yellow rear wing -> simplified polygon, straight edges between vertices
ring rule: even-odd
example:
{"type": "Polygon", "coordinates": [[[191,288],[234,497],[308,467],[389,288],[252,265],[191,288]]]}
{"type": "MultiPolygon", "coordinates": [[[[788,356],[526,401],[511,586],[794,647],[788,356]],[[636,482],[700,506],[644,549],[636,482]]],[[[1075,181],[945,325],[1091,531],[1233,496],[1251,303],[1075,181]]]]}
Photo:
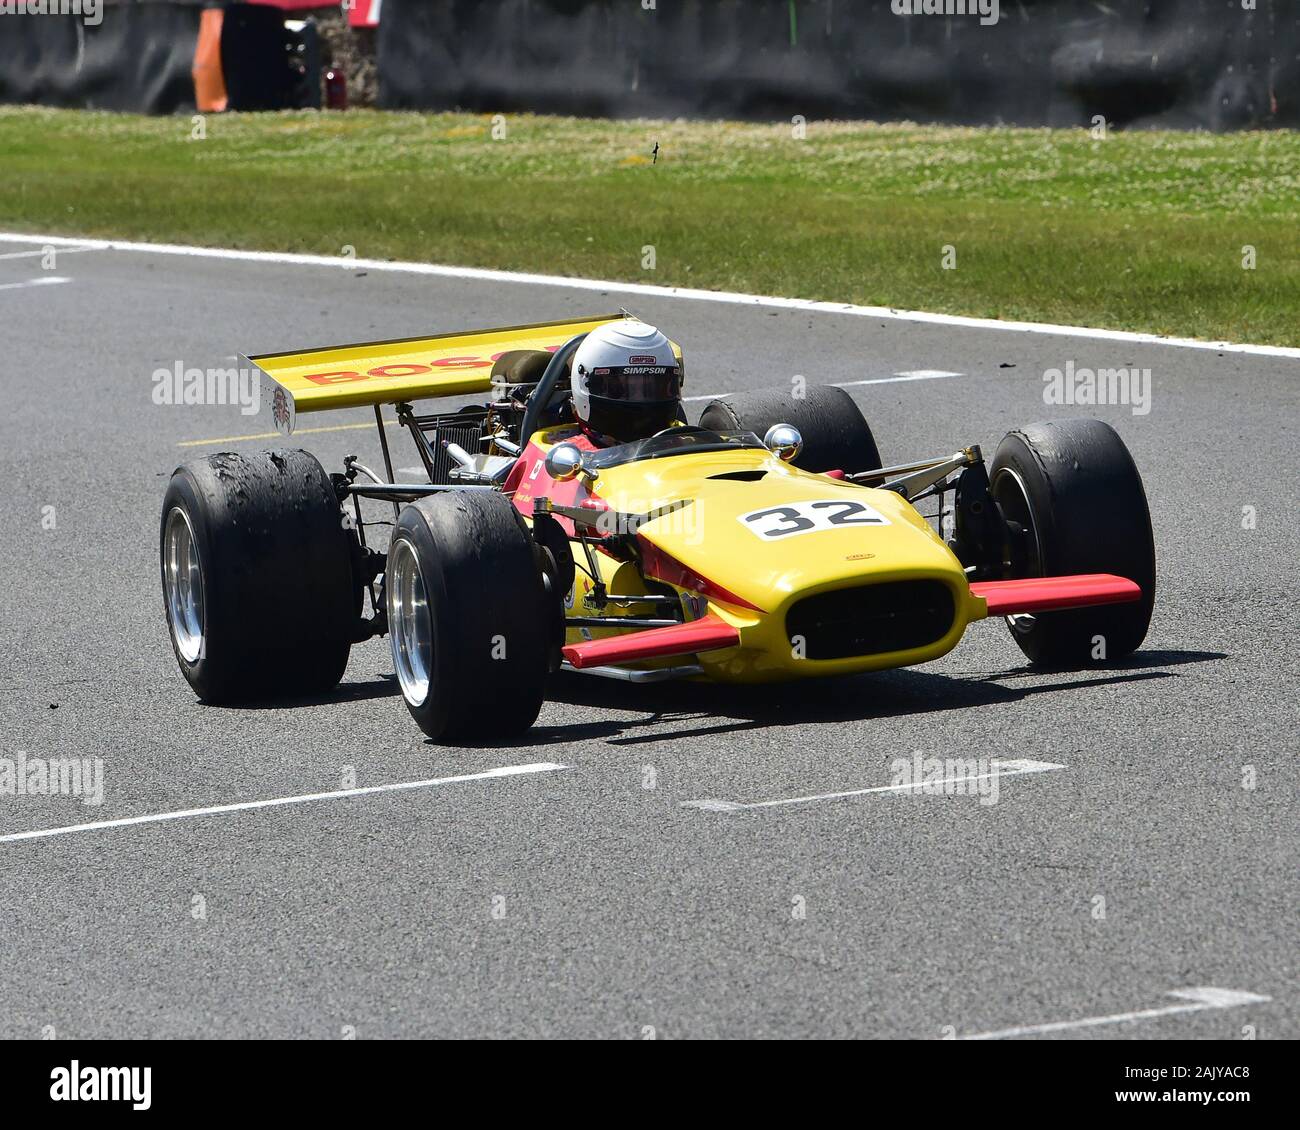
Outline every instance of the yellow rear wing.
{"type": "Polygon", "coordinates": [[[292,434],[298,413],[377,405],[489,391],[492,362],[505,351],[529,349],[555,351],[573,336],[627,316],[621,313],[586,318],[301,351],[251,356],[243,359],[261,372],[264,389],[278,430],[292,434]]]}

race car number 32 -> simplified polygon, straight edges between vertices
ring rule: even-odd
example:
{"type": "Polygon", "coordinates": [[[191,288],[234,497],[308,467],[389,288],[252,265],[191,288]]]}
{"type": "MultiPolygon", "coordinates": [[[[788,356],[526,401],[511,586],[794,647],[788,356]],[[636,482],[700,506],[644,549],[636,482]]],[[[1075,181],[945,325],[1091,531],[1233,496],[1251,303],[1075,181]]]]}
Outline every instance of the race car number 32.
{"type": "Polygon", "coordinates": [[[796,535],[839,528],[890,525],[889,520],[869,505],[859,501],[836,499],[832,500],[797,502],[763,509],[739,516],[739,520],[758,536],[769,541],[796,535]]]}

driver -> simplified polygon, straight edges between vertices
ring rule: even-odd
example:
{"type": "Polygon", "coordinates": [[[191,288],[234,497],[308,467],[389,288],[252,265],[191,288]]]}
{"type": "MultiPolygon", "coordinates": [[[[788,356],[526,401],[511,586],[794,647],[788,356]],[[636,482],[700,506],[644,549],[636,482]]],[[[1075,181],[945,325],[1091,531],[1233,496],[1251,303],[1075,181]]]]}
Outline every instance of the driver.
{"type": "Polygon", "coordinates": [[[667,337],[655,327],[633,319],[603,325],[588,333],[574,354],[571,369],[571,384],[574,413],[582,430],[598,445],[605,446],[647,438],[680,421],[681,411],[682,364],[667,337]]]}

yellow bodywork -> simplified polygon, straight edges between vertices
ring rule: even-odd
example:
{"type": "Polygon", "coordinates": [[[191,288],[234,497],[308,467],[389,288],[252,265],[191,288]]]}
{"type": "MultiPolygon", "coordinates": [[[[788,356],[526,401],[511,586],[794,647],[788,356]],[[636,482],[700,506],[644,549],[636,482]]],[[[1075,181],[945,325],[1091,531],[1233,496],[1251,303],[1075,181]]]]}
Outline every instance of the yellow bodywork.
{"type": "MultiPolygon", "coordinates": [[[[926,520],[898,493],[864,487],[800,470],[762,449],[738,448],[722,452],[686,453],[604,469],[589,485],[589,491],[617,512],[642,514],[684,499],[689,504],[641,526],[639,535],[697,574],[742,598],[739,603],[709,595],[706,609],[740,631],[740,646],[698,655],[705,678],[730,682],[765,682],[915,665],[940,657],[956,646],[969,622],[986,617],[985,601],[971,594],[962,565],[926,520]],[[927,647],[830,660],[800,658],[786,634],[786,614],[793,601],[827,591],[880,582],[928,579],[939,581],[951,590],[955,614],[950,632],[927,647]],[[771,542],[758,537],[740,516],[792,503],[830,502],[836,500],[865,503],[889,524],[819,529],[771,542]],[[712,478],[720,473],[764,472],[754,481],[712,478]]],[[[646,592],[634,566],[597,554],[602,576],[611,596],[646,592]]],[[[579,569],[569,615],[590,616],[593,608],[583,605],[593,586],[579,569]]],[[[697,618],[703,609],[689,589],[674,583],[690,618],[697,618]]],[[[618,634],[615,630],[569,630],[567,643],[618,634]]],[[[533,438],[544,449],[563,437],[564,429],[533,438]]],[[[642,668],[670,666],[684,662],[681,658],[637,663],[642,668]]],[[[575,542],[575,560],[586,562],[575,542]]]]}

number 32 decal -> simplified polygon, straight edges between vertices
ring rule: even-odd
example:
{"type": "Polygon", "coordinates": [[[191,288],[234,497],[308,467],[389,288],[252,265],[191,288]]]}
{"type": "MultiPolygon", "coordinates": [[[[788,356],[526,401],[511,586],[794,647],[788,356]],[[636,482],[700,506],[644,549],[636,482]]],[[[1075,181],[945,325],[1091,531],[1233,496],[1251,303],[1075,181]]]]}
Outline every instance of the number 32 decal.
{"type": "Polygon", "coordinates": [[[775,540],[800,534],[845,527],[883,526],[890,524],[889,520],[869,505],[858,501],[835,499],[821,501],[799,502],[763,509],[739,516],[739,520],[758,536],[767,540],[775,540]]]}

